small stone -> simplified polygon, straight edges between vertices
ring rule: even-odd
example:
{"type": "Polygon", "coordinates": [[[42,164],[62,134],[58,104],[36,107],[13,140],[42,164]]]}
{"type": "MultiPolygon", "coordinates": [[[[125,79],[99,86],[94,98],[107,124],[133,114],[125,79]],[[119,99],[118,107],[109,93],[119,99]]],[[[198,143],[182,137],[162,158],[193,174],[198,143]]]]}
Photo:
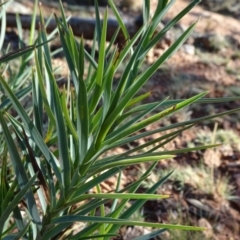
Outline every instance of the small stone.
{"type": "Polygon", "coordinates": [[[186,53],[190,55],[195,55],[195,47],[193,45],[187,44],[185,44],[182,46],[182,50],[186,53]]]}
{"type": "Polygon", "coordinates": [[[217,167],[219,167],[221,164],[221,155],[219,151],[218,150],[210,149],[206,149],[203,155],[204,163],[208,166],[212,168],[217,167]]]}
{"type": "Polygon", "coordinates": [[[13,2],[8,4],[7,7],[7,11],[12,13],[25,14],[32,14],[32,9],[28,7],[27,8],[24,4],[16,2],[16,1],[13,2]]]}
{"type": "Polygon", "coordinates": [[[121,3],[121,5],[122,7],[127,9],[129,10],[138,11],[142,9],[142,1],[134,0],[123,0],[121,3]]]}
{"type": "Polygon", "coordinates": [[[203,227],[207,229],[203,231],[204,236],[208,239],[212,237],[213,237],[213,230],[211,224],[204,218],[200,218],[198,221],[198,226],[201,227],[203,227]]]}

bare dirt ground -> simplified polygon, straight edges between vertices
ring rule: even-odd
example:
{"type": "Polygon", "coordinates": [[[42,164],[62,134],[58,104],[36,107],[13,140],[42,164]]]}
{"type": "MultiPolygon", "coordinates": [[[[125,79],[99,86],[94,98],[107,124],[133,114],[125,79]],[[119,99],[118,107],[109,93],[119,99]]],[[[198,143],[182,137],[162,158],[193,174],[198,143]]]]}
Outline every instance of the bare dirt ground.
{"type": "MultiPolygon", "coordinates": [[[[163,194],[172,194],[172,198],[162,201],[150,201],[145,204],[142,210],[135,218],[141,218],[149,221],[169,223],[189,224],[203,226],[209,229],[202,233],[178,232],[174,231],[166,232],[158,239],[214,239],[218,240],[229,239],[240,239],[240,125],[239,120],[240,114],[234,114],[214,121],[201,123],[191,129],[184,132],[168,146],[168,150],[179,148],[196,146],[200,144],[222,143],[224,144],[212,150],[199,151],[186,154],[181,154],[167,162],[160,162],[157,168],[149,179],[141,188],[145,191],[151,184],[171,171],[175,170],[173,176],[157,192],[163,194]]],[[[194,33],[178,52],[162,66],[142,91],[155,90],[149,101],[158,100],[170,95],[172,99],[186,98],[203,91],[209,91],[207,97],[223,97],[240,96],[240,14],[230,15],[221,14],[208,10],[202,6],[197,6],[179,22],[169,34],[149,55],[146,64],[150,64],[156,60],[177,37],[191,24],[198,20],[194,33]]],[[[221,104],[208,104],[194,105],[157,124],[150,126],[147,130],[188,119],[209,115],[239,107],[240,101],[221,104]]],[[[123,185],[135,181],[141,171],[149,166],[143,165],[126,168],[123,177],[123,185]]],[[[167,23],[190,2],[182,0],[177,0],[164,19],[163,24],[167,23]]],[[[131,239],[138,235],[149,232],[149,229],[125,227],[120,231],[125,239],[131,239]]],[[[111,179],[103,184],[106,191],[111,191],[114,187],[115,179],[111,179]]],[[[45,12],[51,13],[54,6],[43,5],[45,12]]],[[[149,140],[144,138],[141,142],[132,143],[132,145],[125,148],[130,148],[149,140]]],[[[57,65],[64,64],[64,59],[55,59],[57,65]]],[[[121,12],[127,17],[129,13],[128,8],[121,12]]],[[[157,1],[151,1],[153,9],[157,1]]],[[[117,152],[124,151],[124,148],[118,148],[117,152]]],[[[130,11],[137,16],[138,12],[130,11]]],[[[31,1],[27,2],[31,7],[31,1]]]]}

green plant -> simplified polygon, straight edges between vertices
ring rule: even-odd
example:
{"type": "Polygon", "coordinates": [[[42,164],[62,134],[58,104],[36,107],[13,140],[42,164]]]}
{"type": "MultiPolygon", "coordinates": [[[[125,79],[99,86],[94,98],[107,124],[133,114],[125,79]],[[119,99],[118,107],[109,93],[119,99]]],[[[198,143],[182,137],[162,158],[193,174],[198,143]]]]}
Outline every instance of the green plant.
{"type": "MultiPolygon", "coordinates": [[[[170,56],[176,52],[192,31],[196,23],[192,24],[155,63],[141,73],[141,67],[147,53],[164,35],[170,28],[200,1],[194,1],[168,23],[161,32],[154,34],[159,23],[166,12],[173,5],[174,1],[159,1],[155,14],[150,18],[150,1],[144,1],[143,11],[144,25],[131,40],[123,22],[112,0],[108,1],[120,25],[106,49],[106,39],[108,12],[107,9],[101,22],[96,0],[96,31],[91,55],[84,50],[82,39],[76,40],[67,22],[61,2],[60,5],[62,13],[61,20],[55,16],[64,54],[69,68],[70,76],[66,87],[59,89],[51,60],[52,57],[47,44],[50,38],[45,31],[43,18],[40,11],[41,29],[34,44],[19,51],[0,57],[0,64],[19,58],[33,57],[28,67],[23,67],[31,72],[26,92],[32,96],[32,104],[27,110],[22,107],[19,95],[24,99],[26,95],[21,93],[25,88],[21,85],[14,89],[8,84],[10,80],[1,73],[0,77],[2,105],[0,111],[1,132],[6,141],[1,141],[1,170],[0,195],[1,199],[0,218],[0,231],[2,239],[14,238],[19,239],[109,239],[117,234],[118,229],[123,225],[147,226],[160,229],[152,233],[151,237],[158,234],[164,229],[202,230],[203,228],[170,224],[151,223],[128,220],[132,214],[140,209],[146,200],[165,198],[169,196],[153,194],[172,173],[160,179],[142,195],[135,193],[143,180],[147,178],[159,160],[168,159],[181,152],[209,148],[217,145],[201,146],[171,151],[160,151],[158,150],[186,129],[203,120],[210,119],[235,112],[239,109],[187,121],[145,132],[139,132],[145,127],[193,103],[216,102],[234,100],[234,98],[212,99],[202,99],[207,93],[205,92],[184,100],[172,100],[164,99],[159,102],[137,105],[152,93],[146,93],[139,96],[138,92],[154,73],[170,56]],[[144,162],[153,162],[147,171],[135,182],[122,189],[120,188],[121,172],[126,166],[144,162]],[[162,132],[168,129],[173,129],[171,133],[152,140],[145,144],[119,154],[105,156],[115,148],[155,133],[162,132]],[[115,192],[111,193],[102,193],[100,183],[114,175],[118,175],[115,192]],[[113,86],[114,75],[126,57],[130,59],[115,89],[113,86]],[[120,30],[124,33],[126,45],[121,49],[114,45],[115,38],[120,30]],[[105,212],[105,203],[112,201],[110,213],[105,212]],[[97,47],[99,52],[98,62],[93,58],[97,47]],[[126,208],[129,199],[137,199],[132,205],[126,208]],[[84,223],[74,232],[76,222],[84,223]],[[90,193],[91,188],[96,188],[97,193],[90,193]],[[89,67],[85,69],[85,61],[89,61],[89,67]],[[148,151],[140,152],[146,147],[150,147],[148,151]],[[95,214],[99,207],[100,217],[95,214]],[[14,110],[14,117],[8,110],[14,110]],[[157,113],[149,115],[157,109],[157,113]]],[[[138,239],[149,239],[149,235],[138,239]]]]}

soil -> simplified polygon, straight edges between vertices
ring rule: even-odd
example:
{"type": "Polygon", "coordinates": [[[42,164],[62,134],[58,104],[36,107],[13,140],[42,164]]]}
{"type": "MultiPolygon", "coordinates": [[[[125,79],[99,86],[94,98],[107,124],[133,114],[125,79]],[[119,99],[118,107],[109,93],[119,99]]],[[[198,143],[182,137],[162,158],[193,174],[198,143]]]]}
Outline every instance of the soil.
{"type": "MultiPolygon", "coordinates": [[[[183,233],[179,234],[175,231],[167,231],[157,239],[214,239],[218,240],[229,239],[240,239],[240,126],[239,121],[240,114],[233,114],[214,121],[201,123],[182,133],[168,146],[168,150],[213,143],[224,143],[212,150],[199,151],[179,155],[167,162],[160,162],[151,177],[142,186],[141,191],[144,191],[160,177],[162,177],[174,169],[176,173],[156,192],[160,194],[172,194],[171,198],[166,200],[146,202],[142,210],[142,216],[145,220],[154,222],[188,224],[206,227],[208,230],[202,233],[183,233]]],[[[240,33],[239,14],[226,15],[210,11],[203,6],[197,6],[182,19],[171,31],[164,41],[160,43],[150,52],[146,61],[146,65],[153,63],[183,31],[194,22],[198,21],[194,32],[180,50],[160,68],[142,91],[155,90],[149,101],[155,101],[170,95],[172,99],[180,99],[192,96],[203,91],[208,91],[207,97],[213,98],[239,96],[240,92],[240,33]]],[[[190,108],[182,111],[161,122],[148,127],[147,131],[164,125],[233,109],[239,106],[240,101],[224,103],[214,104],[195,104],[190,108]]],[[[136,180],[140,172],[147,168],[147,165],[137,165],[126,169],[123,174],[123,186],[136,180]]],[[[177,0],[164,19],[162,24],[166,24],[189,3],[189,1],[177,0]]],[[[120,230],[125,239],[132,239],[137,236],[147,233],[152,230],[139,228],[125,227],[120,230]]],[[[114,189],[116,180],[112,178],[102,185],[106,192],[114,189]]],[[[44,12],[51,12],[53,8],[43,4],[44,12]]],[[[130,15],[126,8],[121,11],[126,19],[130,15]]],[[[62,58],[54,59],[57,65],[64,64],[62,58]]],[[[139,144],[143,144],[149,139],[144,139],[140,142],[132,143],[133,147],[139,144]]],[[[131,16],[136,16],[140,13],[131,11],[131,16]]],[[[153,9],[157,1],[151,1],[153,9]]],[[[125,151],[122,147],[115,152],[125,151]]]]}

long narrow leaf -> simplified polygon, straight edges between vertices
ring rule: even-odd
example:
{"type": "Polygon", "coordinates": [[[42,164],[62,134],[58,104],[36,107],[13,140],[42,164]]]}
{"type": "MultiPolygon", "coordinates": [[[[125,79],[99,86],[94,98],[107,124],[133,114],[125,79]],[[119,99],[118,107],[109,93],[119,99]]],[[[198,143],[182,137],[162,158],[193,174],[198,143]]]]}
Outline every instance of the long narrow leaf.
{"type": "Polygon", "coordinates": [[[1,15],[0,20],[1,18],[1,23],[0,38],[0,48],[1,50],[4,42],[5,33],[6,29],[6,5],[2,4],[1,9],[2,7],[1,11],[1,15]]]}
{"type": "Polygon", "coordinates": [[[79,144],[79,163],[77,164],[81,165],[84,158],[88,149],[89,133],[89,124],[90,126],[89,120],[89,113],[88,100],[87,91],[85,83],[83,79],[84,71],[84,53],[83,40],[81,40],[80,48],[79,53],[79,63],[82,67],[79,66],[80,71],[79,76],[79,87],[77,93],[77,129],[79,144]]]}
{"type": "Polygon", "coordinates": [[[125,39],[129,39],[130,37],[126,27],[123,21],[122,20],[122,19],[113,1],[114,0],[108,0],[109,5],[110,5],[112,10],[113,10],[115,17],[116,17],[120,27],[121,27],[121,29],[123,32],[125,39]]]}
{"type": "MultiPolygon", "coordinates": [[[[137,190],[141,183],[150,173],[156,166],[157,163],[153,163],[145,173],[144,172],[142,176],[131,188],[130,187],[128,191],[133,193],[137,190]]],[[[116,218],[120,218],[119,217],[128,202],[128,199],[124,200],[123,199],[115,211],[109,214],[108,217],[116,218]]],[[[79,236],[87,236],[98,228],[99,224],[96,223],[89,226],[81,231],[79,232],[81,233],[77,234],[74,240],[77,240],[79,236]]],[[[116,232],[116,230],[121,226],[109,224],[107,228],[107,232],[109,232],[110,229],[114,228],[115,230],[110,232],[112,233],[116,232]]],[[[125,191],[124,188],[123,191],[125,191]]]]}
{"type": "Polygon", "coordinates": [[[70,215],[68,216],[63,216],[56,218],[52,220],[51,224],[56,224],[65,222],[87,222],[104,223],[120,225],[131,225],[149,227],[159,228],[174,229],[184,230],[201,231],[206,229],[202,227],[183,226],[181,225],[166,224],[154,223],[145,222],[131,221],[124,219],[117,219],[105,217],[97,217],[70,215]]]}
{"type": "Polygon", "coordinates": [[[99,54],[99,58],[97,72],[96,80],[96,84],[92,100],[89,108],[90,113],[92,113],[94,111],[101,96],[102,90],[103,79],[103,75],[105,63],[105,48],[106,38],[107,26],[107,22],[108,12],[106,11],[104,15],[103,24],[102,28],[100,45],[99,54]]]}
{"type": "Polygon", "coordinates": [[[11,100],[12,104],[18,113],[28,131],[27,131],[31,136],[48,161],[49,163],[52,167],[60,183],[62,183],[62,180],[60,172],[57,166],[55,157],[52,154],[44,142],[41,136],[21,105],[16,97],[11,90],[8,85],[4,80],[0,74],[0,82],[4,89],[6,94],[9,98],[11,100]]]}
{"type": "Polygon", "coordinates": [[[106,169],[113,167],[126,166],[135,164],[139,163],[143,163],[150,162],[158,161],[166,159],[170,159],[174,157],[174,155],[163,155],[164,153],[165,152],[158,154],[157,153],[153,156],[145,156],[132,158],[127,158],[120,160],[119,159],[115,161],[109,161],[109,163],[103,164],[102,163],[98,164],[95,165],[91,167],[91,171],[95,171],[100,172],[106,169]]]}
{"type": "Polygon", "coordinates": [[[130,88],[122,100],[103,124],[101,132],[99,134],[96,145],[97,145],[97,148],[101,145],[105,138],[109,130],[123,108],[127,105],[130,100],[143,85],[165,60],[170,57],[173,53],[177,51],[182,44],[187,38],[193,30],[195,26],[195,24],[194,24],[186,30],[178,39],[156,62],[144,73],[136,80],[134,85],[130,88]]]}
{"type": "Polygon", "coordinates": [[[114,136],[114,141],[112,138],[111,141],[113,141],[113,142],[118,140],[140,130],[148,125],[160,120],[161,119],[193,103],[207,94],[207,92],[203,92],[193,97],[183,101],[171,107],[164,110],[159,113],[149,117],[138,123],[124,130],[122,130],[119,134],[117,130],[115,135],[114,131],[113,133],[109,135],[109,138],[111,138],[111,136],[114,136]],[[120,137],[116,137],[119,135],[120,135],[120,137]]]}
{"type": "MultiPolygon", "coordinates": [[[[22,199],[27,193],[35,181],[36,179],[36,174],[35,176],[31,178],[23,188],[15,195],[14,199],[10,202],[8,206],[4,211],[0,218],[0,229],[2,233],[2,229],[1,229],[4,225],[4,223],[10,214],[10,213],[14,211],[14,209],[19,203],[22,199]]],[[[40,218],[39,221],[40,223],[40,218]]]]}
{"type": "Polygon", "coordinates": [[[1,58],[0,56],[0,64],[5,62],[9,62],[9,61],[17,58],[26,54],[33,52],[34,49],[37,48],[38,48],[44,45],[53,40],[54,39],[51,39],[43,43],[36,45],[34,45],[28,46],[22,49],[14,51],[2,56],[1,58]]]}
{"type": "MultiPolygon", "coordinates": [[[[16,147],[9,131],[6,123],[2,114],[1,112],[0,114],[0,122],[1,122],[4,134],[9,151],[14,170],[18,181],[19,186],[21,190],[26,188],[25,187],[29,181],[22,162],[19,155],[16,147]]],[[[27,205],[29,209],[31,216],[32,217],[34,222],[38,227],[39,231],[41,228],[41,222],[34,197],[31,191],[25,192],[25,190],[24,190],[27,205]]],[[[0,222],[0,226],[3,226],[3,223],[0,222]]],[[[29,187],[28,185],[28,189],[29,191],[29,187]]],[[[16,207],[16,206],[17,205],[13,206],[16,207]]]]}
{"type": "Polygon", "coordinates": [[[131,240],[148,240],[154,238],[158,236],[164,232],[166,231],[166,229],[162,229],[160,230],[156,230],[148,234],[142,235],[144,236],[137,237],[131,240]]]}
{"type": "MultiPolygon", "coordinates": [[[[145,200],[136,200],[130,207],[121,214],[119,218],[122,219],[127,219],[142,206],[147,201],[145,200]]],[[[173,172],[173,171],[171,172],[162,178],[157,182],[150,188],[145,192],[147,193],[153,193],[169,178],[173,172]]],[[[109,231],[108,232],[108,233],[112,233],[116,232],[119,227],[120,226],[114,225],[113,225],[109,231]]]]}
{"type": "Polygon", "coordinates": [[[75,199],[74,199],[67,204],[70,205],[70,206],[83,200],[92,198],[97,199],[145,199],[152,200],[168,198],[171,196],[169,195],[164,195],[148,194],[144,194],[120,193],[106,194],[102,193],[98,193],[96,194],[85,194],[75,199]]]}
{"type": "Polygon", "coordinates": [[[71,175],[71,164],[69,156],[68,147],[67,135],[65,127],[64,117],[62,111],[60,100],[59,91],[57,87],[55,79],[52,73],[47,61],[46,62],[46,67],[51,84],[54,90],[53,97],[54,110],[56,121],[57,132],[58,138],[58,142],[60,157],[60,162],[62,174],[62,177],[64,185],[64,191],[68,191],[70,185],[71,175]]]}

